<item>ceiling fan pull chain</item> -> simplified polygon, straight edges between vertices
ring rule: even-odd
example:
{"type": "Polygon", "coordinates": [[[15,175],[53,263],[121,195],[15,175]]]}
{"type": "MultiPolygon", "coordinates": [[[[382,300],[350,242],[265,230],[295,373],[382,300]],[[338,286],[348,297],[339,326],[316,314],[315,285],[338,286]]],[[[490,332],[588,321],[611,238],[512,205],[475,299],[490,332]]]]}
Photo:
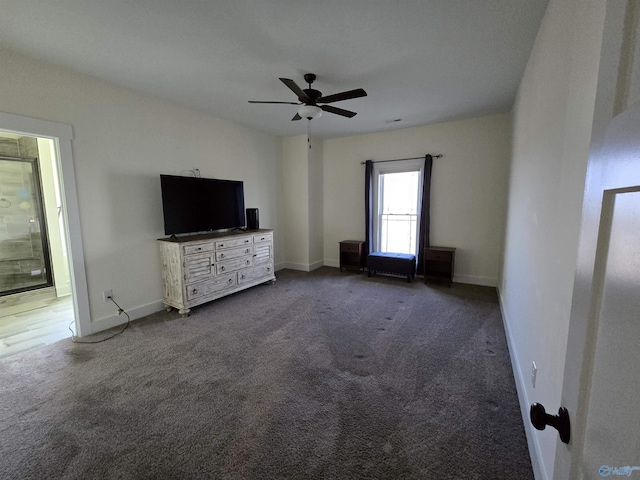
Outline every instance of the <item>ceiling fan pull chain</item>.
{"type": "Polygon", "coordinates": [[[308,148],[311,149],[310,136],[310,126],[311,118],[307,119],[307,132],[308,148]]]}

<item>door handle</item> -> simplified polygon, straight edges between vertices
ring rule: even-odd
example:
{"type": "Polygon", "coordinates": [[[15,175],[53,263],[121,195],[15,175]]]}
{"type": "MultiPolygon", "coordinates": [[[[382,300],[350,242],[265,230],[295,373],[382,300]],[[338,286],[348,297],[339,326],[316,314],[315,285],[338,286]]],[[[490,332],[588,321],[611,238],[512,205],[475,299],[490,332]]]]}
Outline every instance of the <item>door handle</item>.
{"type": "Polygon", "coordinates": [[[536,429],[540,430],[544,430],[547,425],[551,426],[556,429],[559,433],[561,441],[566,444],[570,442],[570,421],[568,411],[565,407],[560,407],[558,411],[558,415],[551,415],[547,414],[544,406],[535,402],[530,408],[530,416],[531,422],[536,429]]]}

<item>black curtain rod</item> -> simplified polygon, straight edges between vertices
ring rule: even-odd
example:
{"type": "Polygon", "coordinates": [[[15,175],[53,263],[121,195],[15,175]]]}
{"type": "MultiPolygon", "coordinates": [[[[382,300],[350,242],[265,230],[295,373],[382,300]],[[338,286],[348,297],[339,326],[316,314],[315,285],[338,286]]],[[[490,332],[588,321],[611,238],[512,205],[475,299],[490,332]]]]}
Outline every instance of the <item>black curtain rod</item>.
{"type": "MultiPolygon", "coordinates": [[[[419,157],[415,157],[398,159],[384,160],[377,161],[373,161],[373,163],[379,163],[390,162],[401,161],[419,159],[424,159],[425,157],[426,156],[423,156],[419,157]]],[[[444,155],[440,154],[438,155],[432,155],[433,158],[440,158],[444,155]]],[[[360,164],[365,164],[366,162],[361,160],[360,164]]]]}

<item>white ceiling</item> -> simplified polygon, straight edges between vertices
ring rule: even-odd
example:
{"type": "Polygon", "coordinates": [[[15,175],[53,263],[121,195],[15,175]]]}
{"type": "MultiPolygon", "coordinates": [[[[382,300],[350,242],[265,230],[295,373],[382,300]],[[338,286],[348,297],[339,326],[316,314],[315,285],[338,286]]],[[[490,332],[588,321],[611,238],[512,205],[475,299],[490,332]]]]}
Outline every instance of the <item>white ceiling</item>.
{"type": "Polygon", "coordinates": [[[248,104],[248,100],[297,101],[296,97],[278,78],[291,78],[302,88],[307,88],[302,74],[313,71],[318,77],[313,86],[325,95],[363,87],[369,96],[331,104],[359,113],[350,119],[327,113],[311,122],[312,134],[327,138],[431,123],[509,111],[548,0],[110,0],[2,0],[0,19],[0,45],[118,84],[281,136],[306,134],[306,121],[291,122],[298,106],[248,104]],[[402,122],[386,123],[399,117],[402,122]]]}

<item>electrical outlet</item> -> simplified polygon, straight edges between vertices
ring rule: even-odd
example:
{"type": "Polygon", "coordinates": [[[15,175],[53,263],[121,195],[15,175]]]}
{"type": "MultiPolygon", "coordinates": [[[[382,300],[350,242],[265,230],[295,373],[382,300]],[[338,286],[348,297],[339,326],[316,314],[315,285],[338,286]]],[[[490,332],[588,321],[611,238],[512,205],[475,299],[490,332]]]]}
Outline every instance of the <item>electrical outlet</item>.
{"type": "Polygon", "coordinates": [[[112,290],[111,289],[103,291],[103,298],[104,302],[108,302],[111,297],[112,299],[112,290]]]}
{"type": "Polygon", "coordinates": [[[537,368],[535,361],[532,362],[531,379],[533,388],[535,388],[536,384],[537,368]]]}

